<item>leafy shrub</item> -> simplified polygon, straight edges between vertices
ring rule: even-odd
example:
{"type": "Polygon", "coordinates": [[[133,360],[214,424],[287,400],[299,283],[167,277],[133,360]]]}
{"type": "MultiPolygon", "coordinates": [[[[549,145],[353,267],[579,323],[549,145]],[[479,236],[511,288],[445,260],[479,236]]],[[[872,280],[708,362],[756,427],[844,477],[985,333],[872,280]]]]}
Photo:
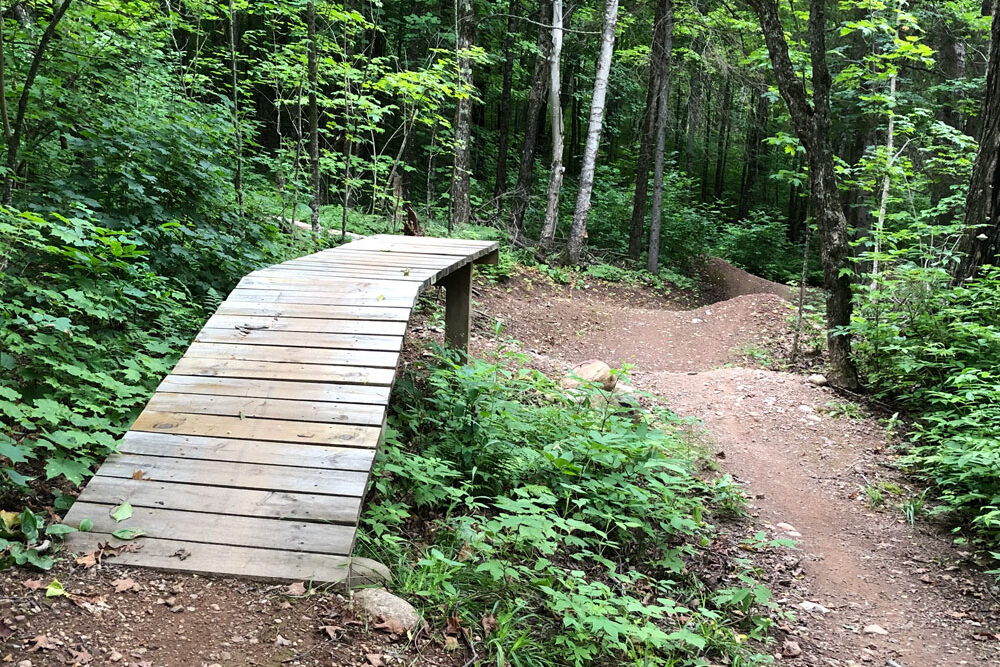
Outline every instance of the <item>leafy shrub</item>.
{"type": "MultiPolygon", "coordinates": [[[[787,282],[801,278],[801,261],[796,259],[802,255],[787,238],[787,228],[785,222],[771,217],[768,213],[759,210],[750,213],[748,217],[735,223],[726,224],[723,228],[718,240],[715,251],[718,255],[751,273],[776,281],[787,282]]],[[[817,262],[812,262],[813,266],[817,266],[817,262]]]]}
{"type": "Polygon", "coordinates": [[[700,656],[726,656],[750,665],[758,662],[736,636],[743,631],[760,640],[768,623],[755,613],[771,596],[738,562],[723,577],[732,587],[711,592],[686,567],[688,559],[714,538],[706,516],[717,495],[732,501],[731,481],[717,487],[697,475],[695,456],[668,413],[660,414],[658,426],[608,402],[599,389],[586,389],[573,398],[540,373],[515,366],[524,359],[510,355],[492,363],[476,359],[464,366],[439,353],[425,380],[410,375],[397,386],[396,414],[375,470],[375,499],[365,508],[363,544],[382,560],[399,563],[397,588],[421,599],[428,608],[452,610],[466,626],[477,626],[487,617],[499,625],[485,641],[496,661],[514,665],[611,663],[705,665],[700,656]],[[429,525],[430,542],[397,534],[417,520],[429,525]]]}

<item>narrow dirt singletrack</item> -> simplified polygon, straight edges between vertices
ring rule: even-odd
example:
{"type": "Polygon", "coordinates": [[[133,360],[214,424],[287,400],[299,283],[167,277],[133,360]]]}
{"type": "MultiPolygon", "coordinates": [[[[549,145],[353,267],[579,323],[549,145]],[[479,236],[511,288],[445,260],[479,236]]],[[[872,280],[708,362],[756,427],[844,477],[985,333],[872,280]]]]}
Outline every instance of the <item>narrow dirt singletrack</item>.
{"type": "Polygon", "coordinates": [[[747,365],[748,350],[760,356],[788,333],[791,305],[781,297],[788,289],[729,267],[725,282],[715,285],[717,303],[690,309],[639,289],[596,283],[578,290],[550,285],[532,275],[515,277],[508,286],[489,288],[479,297],[486,316],[502,320],[512,336],[522,341],[541,369],[557,374],[586,359],[600,358],[614,367],[631,363],[634,386],[661,397],[674,412],[702,420],[721,467],[743,485],[750,502],[751,520],[773,537],[795,539],[799,547],[768,563],[771,591],[797,619],[779,626],[787,644],[775,647],[779,663],[799,665],[921,667],[1000,664],[1000,588],[973,562],[974,554],[953,543],[945,529],[920,518],[910,526],[898,505],[919,492],[891,465],[895,456],[884,424],[831,389],[814,385],[803,375],[747,365]],[[874,508],[864,488],[885,489],[882,507],[874,508]]]}

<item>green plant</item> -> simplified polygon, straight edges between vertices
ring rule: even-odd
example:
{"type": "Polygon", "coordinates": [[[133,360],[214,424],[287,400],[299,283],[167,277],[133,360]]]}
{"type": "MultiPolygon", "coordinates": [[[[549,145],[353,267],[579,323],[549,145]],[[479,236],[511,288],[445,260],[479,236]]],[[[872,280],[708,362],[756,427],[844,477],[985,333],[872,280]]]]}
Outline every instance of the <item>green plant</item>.
{"type": "Polygon", "coordinates": [[[827,401],[821,411],[834,418],[845,418],[857,420],[863,420],[865,416],[860,407],[855,403],[847,401],[827,401]]]}
{"type": "Polygon", "coordinates": [[[867,485],[863,488],[868,499],[868,504],[871,509],[877,509],[884,505],[885,501],[881,486],[876,485],[867,485]]]}
{"type": "Polygon", "coordinates": [[[927,489],[920,494],[909,498],[901,503],[900,508],[904,516],[905,521],[910,525],[914,524],[916,518],[926,513],[926,507],[925,509],[927,489]]]}
{"type": "Polygon", "coordinates": [[[581,387],[581,396],[569,396],[544,375],[518,366],[524,359],[505,349],[496,360],[459,363],[440,350],[425,374],[403,377],[397,387],[397,409],[375,472],[375,497],[364,514],[361,545],[385,561],[399,563],[396,587],[416,598],[428,609],[450,608],[469,627],[490,616],[498,627],[485,642],[492,657],[510,664],[586,664],[615,660],[639,664],[701,665],[699,656],[727,656],[752,664],[763,661],[736,637],[742,632],[763,641],[768,627],[769,594],[744,564],[734,563],[721,590],[712,591],[690,574],[685,562],[713,542],[714,530],[707,520],[709,512],[741,513],[743,496],[730,477],[708,482],[697,475],[697,457],[674,416],[661,412],[636,421],[634,412],[590,395],[600,390],[581,387]],[[432,527],[426,539],[406,541],[398,534],[416,521],[432,527]]]}

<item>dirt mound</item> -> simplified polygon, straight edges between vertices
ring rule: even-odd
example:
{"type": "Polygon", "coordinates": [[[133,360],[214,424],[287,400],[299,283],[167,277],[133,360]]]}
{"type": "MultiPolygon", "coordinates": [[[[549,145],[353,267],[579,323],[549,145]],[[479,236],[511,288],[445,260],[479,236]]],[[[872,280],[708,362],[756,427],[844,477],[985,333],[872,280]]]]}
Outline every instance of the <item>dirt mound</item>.
{"type": "Polygon", "coordinates": [[[759,277],[737,267],[722,259],[713,257],[707,261],[702,273],[707,295],[712,296],[717,301],[722,301],[745,295],[756,294],[773,294],[785,299],[792,300],[794,290],[788,286],[759,277]]]}

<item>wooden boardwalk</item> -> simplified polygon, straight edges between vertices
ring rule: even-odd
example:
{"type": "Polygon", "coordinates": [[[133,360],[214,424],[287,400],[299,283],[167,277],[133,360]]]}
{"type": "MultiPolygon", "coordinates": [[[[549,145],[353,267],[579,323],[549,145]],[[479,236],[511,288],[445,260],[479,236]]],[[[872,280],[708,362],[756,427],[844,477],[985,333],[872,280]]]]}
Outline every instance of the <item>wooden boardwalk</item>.
{"type": "Polygon", "coordinates": [[[110,533],[131,527],[146,533],[132,542],[141,548],[115,556],[115,563],[201,573],[328,582],[370,577],[370,562],[351,558],[361,508],[376,451],[384,428],[388,401],[408,320],[419,293],[430,284],[444,284],[447,295],[447,337],[454,346],[467,345],[472,263],[495,261],[497,243],[447,239],[374,236],[255,272],[245,277],[218,309],[119,443],[119,453],[110,456],[83,490],[63,521],[75,528],[85,519],[93,520],[93,531],[69,534],[66,545],[74,553],[92,553],[100,544],[125,545],[110,533]],[[134,508],[131,518],[116,522],[111,511],[125,501],[134,508]]]}

